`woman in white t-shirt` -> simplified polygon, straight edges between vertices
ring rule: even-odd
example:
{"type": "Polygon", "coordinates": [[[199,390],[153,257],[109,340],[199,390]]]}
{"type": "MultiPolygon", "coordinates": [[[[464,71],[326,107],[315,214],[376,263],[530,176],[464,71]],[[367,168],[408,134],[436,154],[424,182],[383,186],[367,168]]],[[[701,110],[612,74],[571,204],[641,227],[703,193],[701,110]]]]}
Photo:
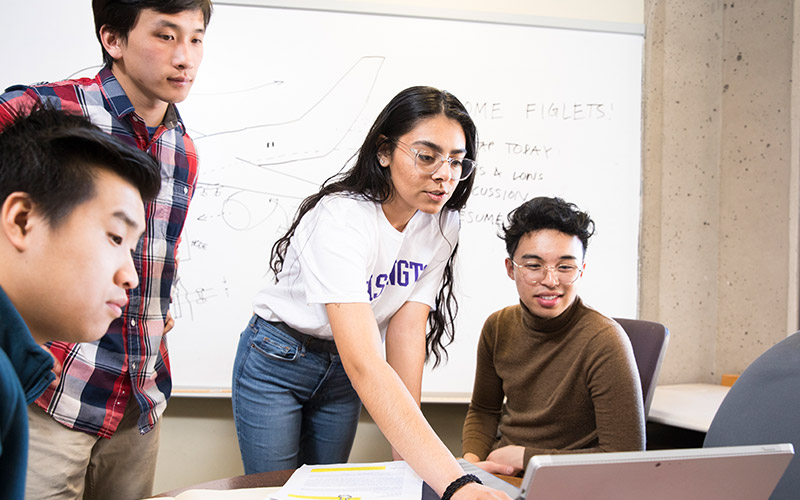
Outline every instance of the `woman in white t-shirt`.
{"type": "Polygon", "coordinates": [[[347,462],[354,437],[362,402],[393,447],[394,458],[402,458],[441,495],[458,490],[457,498],[507,498],[502,494],[476,484],[474,476],[467,476],[427,423],[420,410],[421,378],[426,355],[438,362],[453,336],[452,324],[457,308],[453,290],[453,268],[458,238],[459,212],[469,197],[475,175],[476,129],[463,104],[450,93],[429,87],[413,87],[400,92],[380,113],[362,144],[352,168],[329,179],[318,193],[305,199],[287,233],[273,245],[271,264],[277,281],[257,294],[250,323],[241,336],[233,371],[233,408],[240,448],[246,473],[295,468],[303,464],[347,462]]]}

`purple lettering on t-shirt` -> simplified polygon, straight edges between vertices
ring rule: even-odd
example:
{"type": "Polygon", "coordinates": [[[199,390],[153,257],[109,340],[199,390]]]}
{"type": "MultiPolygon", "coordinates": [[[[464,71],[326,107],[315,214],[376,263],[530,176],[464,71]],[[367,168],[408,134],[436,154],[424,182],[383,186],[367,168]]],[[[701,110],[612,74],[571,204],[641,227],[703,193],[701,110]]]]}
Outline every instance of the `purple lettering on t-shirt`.
{"type": "Polygon", "coordinates": [[[426,268],[427,264],[404,260],[395,260],[389,273],[383,273],[371,276],[367,282],[367,291],[370,301],[377,299],[388,286],[394,286],[407,287],[417,282],[426,268]]]}
{"type": "Polygon", "coordinates": [[[395,266],[395,270],[397,274],[397,285],[405,287],[409,285],[409,274],[407,270],[409,266],[408,262],[404,260],[397,260],[395,266]]]}

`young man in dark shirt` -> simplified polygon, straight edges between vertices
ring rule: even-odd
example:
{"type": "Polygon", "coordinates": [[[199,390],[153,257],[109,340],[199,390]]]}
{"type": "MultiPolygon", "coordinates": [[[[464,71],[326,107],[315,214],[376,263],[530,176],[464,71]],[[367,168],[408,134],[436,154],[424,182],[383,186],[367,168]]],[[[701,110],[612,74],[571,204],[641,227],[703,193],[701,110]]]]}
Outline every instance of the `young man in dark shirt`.
{"type": "Polygon", "coordinates": [[[53,357],[40,345],[50,341],[81,342],[97,340],[106,332],[110,322],[120,316],[128,301],[126,291],[137,286],[138,280],[131,253],[136,247],[145,226],[143,200],[150,200],[157,194],[160,184],[159,165],[153,158],[114,139],[89,123],[85,118],[49,109],[36,109],[30,115],[18,118],[0,134],[0,499],[22,499],[24,494],[28,444],[28,422],[27,405],[37,398],[53,380],[53,357]]]}

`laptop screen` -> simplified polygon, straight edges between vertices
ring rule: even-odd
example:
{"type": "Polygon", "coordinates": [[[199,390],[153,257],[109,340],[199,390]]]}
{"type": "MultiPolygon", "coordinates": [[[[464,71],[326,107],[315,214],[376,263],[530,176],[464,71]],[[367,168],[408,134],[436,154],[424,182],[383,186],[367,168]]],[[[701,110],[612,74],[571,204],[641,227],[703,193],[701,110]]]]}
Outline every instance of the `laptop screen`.
{"type": "Polygon", "coordinates": [[[726,500],[740,498],[751,500],[768,499],[793,456],[792,444],[767,445],[632,452],[534,456],[529,461],[518,498],[526,500],[578,499],[605,500],[726,500]]]}

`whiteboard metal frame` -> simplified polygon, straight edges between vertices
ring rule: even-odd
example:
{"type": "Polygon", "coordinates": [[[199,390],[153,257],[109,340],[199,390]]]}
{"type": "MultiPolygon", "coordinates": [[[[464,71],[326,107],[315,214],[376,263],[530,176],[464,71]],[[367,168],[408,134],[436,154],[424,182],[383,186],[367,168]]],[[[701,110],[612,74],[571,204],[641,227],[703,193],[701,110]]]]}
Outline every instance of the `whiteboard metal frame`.
{"type": "Polygon", "coordinates": [[[309,10],[344,13],[351,13],[445,20],[451,20],[514,25],[612,33],[644,36],[645,32],[644,24],[527,15],[514,15],[507,13],[470,11],[431,7],[389,5],[343,0],[239,0],[235,1],[215,1],[215,5],[266,7],[299,10],[309,10]]]}

